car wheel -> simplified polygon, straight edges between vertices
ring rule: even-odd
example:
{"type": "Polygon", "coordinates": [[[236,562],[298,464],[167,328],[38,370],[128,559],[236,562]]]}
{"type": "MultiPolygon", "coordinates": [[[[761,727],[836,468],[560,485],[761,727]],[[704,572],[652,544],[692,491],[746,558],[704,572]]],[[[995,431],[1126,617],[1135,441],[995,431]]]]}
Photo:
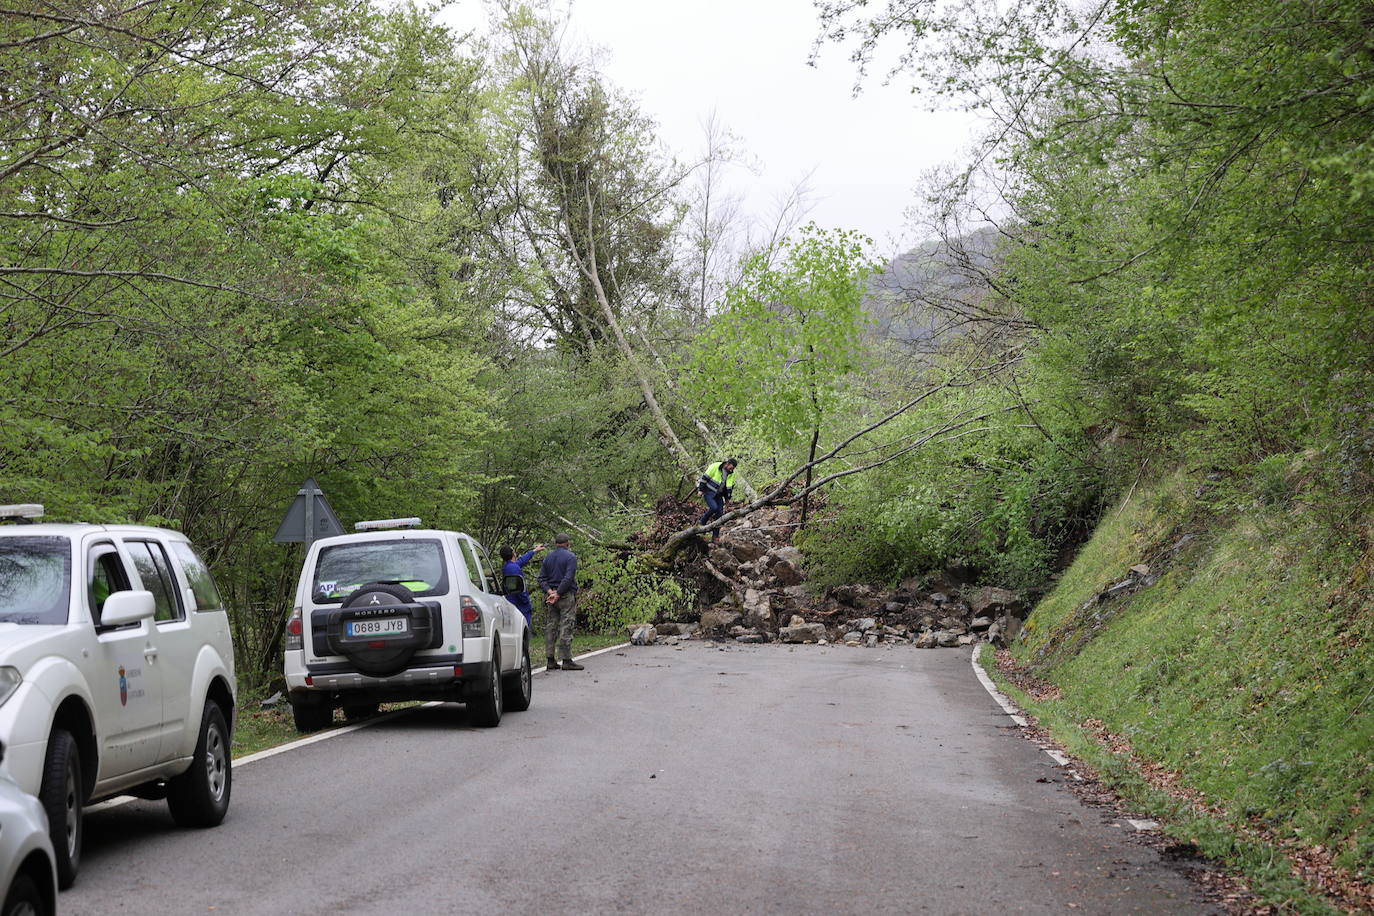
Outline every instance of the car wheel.
{"type": "Polygon", "coordinates": [[[204,706],[198,738],[191,765],[189,770],[169,781],[167,802],[174,821],[182,827],[212,827],[221,823],[228,810],[232,786],[232,769],[229,732],[223,712],[217,703],[208,699],[204,706]]]}
{"type": "Polygon", "coordinates": [[[4,916],[50,916],[51,911],[46,905],[38,886],[28,875],[22,874],[16,876],[4,901],[3,908],[0,912],[4,916]]]}
{"type": "Polygon", "coordinates": [[[494,727],[499,725],[503,709],[502,676],[500,670],[500,652],[497,637],[493,636],[492,656],[488,683],[482,694],[468,704],[474,723],[481,727],[494,727]]]}
{"type": "Polygon", "coordinates": [[[40,788],[39,797],[48,817],[50,835],[54,849],[59,886],[65,890],[74,883],[81,855],[83,819],[83,794],[80,757],[75,740],[67,730],[58,728],[54,730],[49,739],[40,788]]]}
{"type": "Polygon", "coordinates": [[[511,711],[527,711],[532,701],[532,668],[527,644],[522,644],[521,663],[516,672],[505,676],[503,687],[503,697],[506,708],[511,711]]]}
{"type": "Polygon", "coordinates": [[[302,733],[307,733],[317,731],[329,726],[333,720],[333,708],[327,704],[306,703],[292,701],[291,705],[295,728],[302,733]]]}
{"type": "Polygon", "coordinates": [[[376,715],[379,711],[380,706],[379,702],[364,702],[366,703],[347,704],[343,705],[343,712],[346,720],[350,722],[357,722],[376,715]]]}

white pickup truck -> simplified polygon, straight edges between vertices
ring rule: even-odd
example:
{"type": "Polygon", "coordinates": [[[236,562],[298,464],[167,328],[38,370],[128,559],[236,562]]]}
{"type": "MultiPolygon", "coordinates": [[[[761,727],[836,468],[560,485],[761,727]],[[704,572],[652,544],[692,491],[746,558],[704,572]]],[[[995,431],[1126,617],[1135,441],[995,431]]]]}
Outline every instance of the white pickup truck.
{"type": "MultiPolygon", "coordinates": [[[[0,525],[0,739],[7,749],[2,766],[22,789],[38,796],[46,810],[62,888],[74,882],[80,860],[83,806],[122,793],[166,799],[175,822],[185,826],[215,826],[226,816],[231,788],[230,745],[234,718],[236,682],[227,614],[208,570],[183,534],[155,527],[31,523],[0,525]]],[[[0,506],[0,519],[27,520],[41,513],[41,506],[0,506]]]]}

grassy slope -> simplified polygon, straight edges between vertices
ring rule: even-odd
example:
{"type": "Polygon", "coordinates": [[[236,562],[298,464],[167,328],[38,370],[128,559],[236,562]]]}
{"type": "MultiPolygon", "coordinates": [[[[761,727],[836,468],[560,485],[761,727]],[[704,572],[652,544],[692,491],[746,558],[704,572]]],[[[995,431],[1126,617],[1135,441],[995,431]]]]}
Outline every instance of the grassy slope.
{"type": "Polygon", "coordinates": [[[1015,655],[1064,691],[1053,717],[1066,721],[1101,720],[1109,731],[1126,737],[1138,754],[1173,770],[1236,823],[1262,825],[1279,837],[1327,847],[1341,864],[1374,881],[1374,638],[1374,595],[1369,544],[1346,532],[1369,529],[1313,524],[1304,509],[1251,506],[1222,521],[1207,513],[1194,495],[1196,481],[1181,475],[1135,492],[1108,516],[1056,589],[1035,610],[1015,655]],[[1197,537],[1171,557],[1158,584],[1085,611],[1083,603],[1106,585],[1122,580],[1131,564],[1153,561],[1154,568],[1185,532],[1197,537]]]}

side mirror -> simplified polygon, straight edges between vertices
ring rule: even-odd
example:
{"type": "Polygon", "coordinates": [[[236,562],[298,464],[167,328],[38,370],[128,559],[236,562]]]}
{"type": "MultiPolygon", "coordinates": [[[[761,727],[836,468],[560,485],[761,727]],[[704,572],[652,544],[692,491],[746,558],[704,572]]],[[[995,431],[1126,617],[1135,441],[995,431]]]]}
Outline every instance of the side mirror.
{"type": "Polygon", "coordinates": [[[155,612],[155,605],[152,593],[145,590],[128,590],[111,593],[105,600],[101,614],[101,626],[118,626],[136,622],[153,616],[155,612]]]}
{"type": "Polygon", "coordinates": [[[183,589],[183,601],[185,608],[189,611],[197,611],[199,610],[194,590],[188,586],[183,589]]]}

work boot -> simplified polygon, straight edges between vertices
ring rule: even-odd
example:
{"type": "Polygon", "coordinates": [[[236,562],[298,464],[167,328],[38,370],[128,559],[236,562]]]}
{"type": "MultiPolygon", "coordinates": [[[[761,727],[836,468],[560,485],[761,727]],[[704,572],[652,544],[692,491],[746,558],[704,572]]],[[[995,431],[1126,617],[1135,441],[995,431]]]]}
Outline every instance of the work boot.
{"type": "Polygon", "coordinates": [[[565,659],[561,666],[562,670],[571,671],[576,671],[585,670],[585,668],[571,659],[565,659]]]}
{"type": "Polygon", "coordinates": [[[546,667],[548,671],[558,670],[559,666],[557,659],[555,657],[549,656],[546,660],[546,667]]]}

